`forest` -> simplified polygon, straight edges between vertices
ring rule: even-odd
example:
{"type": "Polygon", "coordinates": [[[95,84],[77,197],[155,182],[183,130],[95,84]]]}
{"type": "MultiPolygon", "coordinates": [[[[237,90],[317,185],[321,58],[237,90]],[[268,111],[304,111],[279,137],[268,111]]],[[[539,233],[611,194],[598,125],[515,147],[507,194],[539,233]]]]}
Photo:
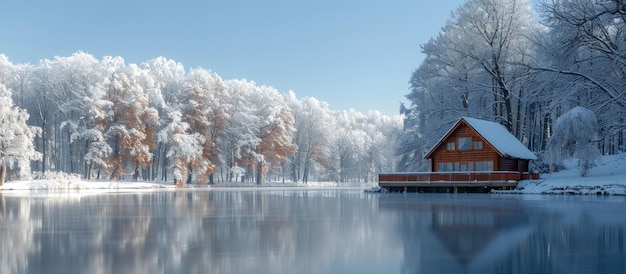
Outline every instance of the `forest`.
{"type": "MultiPolygon", "coordinates": [[[[428,162],[422,159],[425,152],[463,115],[499,122],[540,157],[533,168],[535,172],[547,172],[547,164],[562,156],[577,156],[587,162],[597,154],[611,155],[624,151],[624,132],[626,125],[626,2],[622,0],[542,0],[538,1],[520,0],[468,0],[453,13],[439,34],[421,46],[425,59],[415,70],[410,78],[410,90],[407,96],[411,104],[403,108],[405,128],[399,149],[398,169],[402,171],[428,170],[428,162]],[[565,113],[578,107],[591,112],[591,119],[579,119],[565,113]],[[573,126],[556,127],[572,131],[555,132],[555,122],[564,115],[572,118],[566,124],[579,123],[573,126]],[[559,142],[550,142],[551,137],[557,133],[559,142]]],[[[575,113],[587,113],[578,109],[575,113]]]]}
{"type": "Polygon", "coordinates": [[[201,68],[187,69],[176,61],[160,57],[137,64],[127,64],[122,57],[106,56],[100,59],[84,52],[42,60],[35,64],[14,64],[3,54],[0,59],[0,181],[57,172],[78,174],[86,180],[140,180],[172,182],[176,184],[228,182],[307,182],[311,181],[356,182],[375,182],[377,172],[429,170],[423,156],[462,115],[499,122],[540,157],[533,168],[541,173],[547,171],[544,164],[554,160],[553,154],[576,153],[571,147],[581,147],[593,153],[614,154],[624,151],[624,131],[626,127],[626,3],[622,0],[542,0],[533,4],[528,0],[468,0],[454,12],[436,37],[420,46],[425,58],[412,73],[407,72],[409,105],[400,105],[400,115],[390,117],[374,111],[365,114],[351,110],[331,110],[327,103],[311,97],[298,98],[293,91],[281,91],[243,79],[222,79],[217,73],[201,68]],[[585,114],[587,125],[570,125],[578,118],[561,119],[563,132],[554,132],[557,120],[573,109],[585,114]],[[564,129],[585,129],[582,137],[564,129]],[[559,143],[550,140],[556,133],[559,143]]]}
{"type": "Polygon", "coordinates": [[[375,180],[376,171],[394,169],[394,140],[399,140],[402,128],[401,116],[389,117],[375,111],[365,114],[354,111],[330,111],[328,104],[313,98],[297,98],[294,92],[280,93],[274,88],[239,79],[223,80],[216,73],[200,68],[185,70],[182,64],[161,57],[138,64],[126,64],[122,57],[105,57],[99,60],[84,52],[78,52],[70,56],[42,60],[37,65],[11,63],[6,55],[0,55],[0,88],[2,121],[0,152],[9,180],[27,176],[30,170],[36,174],[59,172],[77,174],[88,180],[129,180],[172,181],[177,184],[189,183],[289,181],[305,183],[311,181],[362,182],[375,180]]]}

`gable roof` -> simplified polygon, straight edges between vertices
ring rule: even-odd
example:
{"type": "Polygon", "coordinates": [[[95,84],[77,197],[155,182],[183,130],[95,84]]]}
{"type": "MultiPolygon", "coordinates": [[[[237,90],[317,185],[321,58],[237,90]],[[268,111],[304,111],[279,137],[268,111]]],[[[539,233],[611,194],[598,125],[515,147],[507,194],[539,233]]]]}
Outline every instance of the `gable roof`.
{"type": "Polygon", "coordinates": [[[430,158],[431,154],[442,144],[463,121],[483,138],[502,156],[521,159],[536,160],[537,157],[525,146],[501,125],[497,123],[473,118],[467,117],[461,117],[449,131],[438,142],[426,155],[425,158],[430,158]]]}

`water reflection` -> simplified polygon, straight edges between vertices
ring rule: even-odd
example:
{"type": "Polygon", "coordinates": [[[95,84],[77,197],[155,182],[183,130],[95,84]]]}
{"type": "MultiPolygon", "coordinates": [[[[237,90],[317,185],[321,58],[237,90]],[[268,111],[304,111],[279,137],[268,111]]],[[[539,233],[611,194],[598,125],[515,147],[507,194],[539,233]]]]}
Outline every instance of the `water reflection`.
{"type": "Polygon", "coordinates": [[[371,227],[371,223],[385,222],[377,214],[376,197],[359,192],[313,191],[179,191],[142,194],[100,195],[84,197],[4,197],[0,228],[0,273],[294,273],[316,273],[332,271],[334,266],[348,262],[377,262],[389,254],[397,254],[387,243],[387,233],[381,231],[386,225],[371,227]],[[373,243],[381,248],[371,248],[373,243]]]}
{"type": "Polygon", "coordinates": [[[574,198],[550,196],[529,200],[522,196],[472,195],[418,195],[411,198],[403,197],[383,198],[378,202],[384,211],[400,214],[397,234],[404,237],[403,246],[405,255],[402,267],[402,273],[626,273],[626,250],[624,246],[626,219],[622,212],[625,202],[623,197],[599,198],[578,197],[574,198]]]}
{"type": "Polygon", "coordinates": [[[333,190],[287,190],[252,191],[179,191],[136,194],[106,194],[87,196],[72,194],[57,194],[21,197],[0,194],[0,273],[343,273],[626,273],[624,197],[597,197],[401,194],[368,195],[359,191],[333,190]]]}

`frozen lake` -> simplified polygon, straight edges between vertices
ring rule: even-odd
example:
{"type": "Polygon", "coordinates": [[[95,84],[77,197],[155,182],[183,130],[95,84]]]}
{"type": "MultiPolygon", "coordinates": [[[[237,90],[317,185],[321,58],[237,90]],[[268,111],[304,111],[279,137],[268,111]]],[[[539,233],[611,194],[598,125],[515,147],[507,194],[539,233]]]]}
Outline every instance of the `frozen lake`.
{"type": "Polygon", "coordinates": [[[525,196],[482,194],[368,194],[358,190],[333,190],[271,189],[249,190],[232,189],[214,190],[183,190],[140,193],[82,195],[74,193],[17,195],[0,194],[0,273],[323,273],[626,273],[626,197],[570,196],[525,196]]]}

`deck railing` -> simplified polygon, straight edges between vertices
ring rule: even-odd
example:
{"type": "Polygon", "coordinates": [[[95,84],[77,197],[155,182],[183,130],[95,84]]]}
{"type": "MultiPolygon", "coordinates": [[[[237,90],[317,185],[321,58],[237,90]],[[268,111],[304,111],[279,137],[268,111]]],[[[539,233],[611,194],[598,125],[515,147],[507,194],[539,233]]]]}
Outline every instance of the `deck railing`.
{"type": "Polygon", "coordinates": [[[515,181],[533,179],[537,179],[539,178],[538,174],[533,174],[526,172],[522,173],[513,171],[474,171],[470,172],[422,172],[400,173],[379,173],[379,183],[390,182],[435,182],[439,181],[458,182],[485,181],[485,182],[492,181],[515,181]]]}

